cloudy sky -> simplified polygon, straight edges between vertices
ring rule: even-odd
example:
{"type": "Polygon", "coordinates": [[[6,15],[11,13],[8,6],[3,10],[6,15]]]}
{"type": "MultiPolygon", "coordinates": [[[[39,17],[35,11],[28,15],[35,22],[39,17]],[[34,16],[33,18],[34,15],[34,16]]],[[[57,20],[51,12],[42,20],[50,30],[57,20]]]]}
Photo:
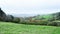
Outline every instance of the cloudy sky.
{"type": "Polygon", "coordinates": [[[58,12],[60,11],[60,0],[0,0],[0,6],[5,13],[8,14],[47,14],[51,13],[58,12]]]}

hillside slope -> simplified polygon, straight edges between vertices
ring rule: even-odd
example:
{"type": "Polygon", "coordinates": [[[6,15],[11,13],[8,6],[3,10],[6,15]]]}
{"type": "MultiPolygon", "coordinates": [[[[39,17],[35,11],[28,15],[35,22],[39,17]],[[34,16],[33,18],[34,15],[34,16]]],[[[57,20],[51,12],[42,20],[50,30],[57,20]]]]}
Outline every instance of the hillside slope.
{"type": "Polygon", "coordinates": [[[38,15],[33,17],[32,20],[46,20],[53,19],[53,18],[57,20],[57,19],[60,20],[60,12],[56,12],[58,13],[47,14],[43,15],[38,15]]]}
{"type": "Polygon", "coordinates": [[[45,26],[35,25],[28,25],[22,24],[18,24],[7,22],[0,22],[0,34],[60,34],[60,27],[49,26],[45,26]]]}

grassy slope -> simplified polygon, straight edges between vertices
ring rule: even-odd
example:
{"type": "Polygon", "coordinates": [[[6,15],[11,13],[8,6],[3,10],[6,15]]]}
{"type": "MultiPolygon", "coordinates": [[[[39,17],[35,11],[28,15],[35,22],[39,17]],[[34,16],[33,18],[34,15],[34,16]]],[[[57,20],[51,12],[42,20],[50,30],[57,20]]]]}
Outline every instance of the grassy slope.
{"type": "Polygon", "coordinates": [[[51,14],[47,14],[49,15],[43,15],[37,16],[31,20],[37,19],[41,19],[42,17],[46,19],[49,19],[53,17],[51,14]]]}
{"type": "Polygon", "coordinates": [[[49,26],[45,26],[35,25],[29,25],[19,24],[11,23],[7,22],[9,23],[5,22],[0,22],[0,34],[60,34],[60,27],[49,26]]]}

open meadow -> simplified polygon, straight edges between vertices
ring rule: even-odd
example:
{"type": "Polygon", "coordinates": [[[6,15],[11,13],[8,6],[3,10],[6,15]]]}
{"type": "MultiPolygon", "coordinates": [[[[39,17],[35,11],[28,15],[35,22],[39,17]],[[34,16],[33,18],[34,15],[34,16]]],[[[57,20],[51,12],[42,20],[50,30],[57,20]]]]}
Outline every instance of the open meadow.
{"type": "Polygon", "coordinates": [[[52,26],[48,26],[36,25],[31,25],[19,24],[8,22],[0,22],[0,34],[60,34],[60,27],[52,26]]]}

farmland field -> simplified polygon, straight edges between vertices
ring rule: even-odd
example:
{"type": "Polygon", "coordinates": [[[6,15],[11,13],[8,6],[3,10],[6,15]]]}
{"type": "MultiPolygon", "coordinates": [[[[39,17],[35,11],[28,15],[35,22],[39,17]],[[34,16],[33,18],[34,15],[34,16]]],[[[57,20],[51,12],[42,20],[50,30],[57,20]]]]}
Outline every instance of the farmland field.
{"type": "Polygon", "coordinates": [[[31,25],[19,24],[8,22],[0,22],[0,34],[60,34],[60,27],[51,26],[47,26],[35,25],[31,25]]]}

